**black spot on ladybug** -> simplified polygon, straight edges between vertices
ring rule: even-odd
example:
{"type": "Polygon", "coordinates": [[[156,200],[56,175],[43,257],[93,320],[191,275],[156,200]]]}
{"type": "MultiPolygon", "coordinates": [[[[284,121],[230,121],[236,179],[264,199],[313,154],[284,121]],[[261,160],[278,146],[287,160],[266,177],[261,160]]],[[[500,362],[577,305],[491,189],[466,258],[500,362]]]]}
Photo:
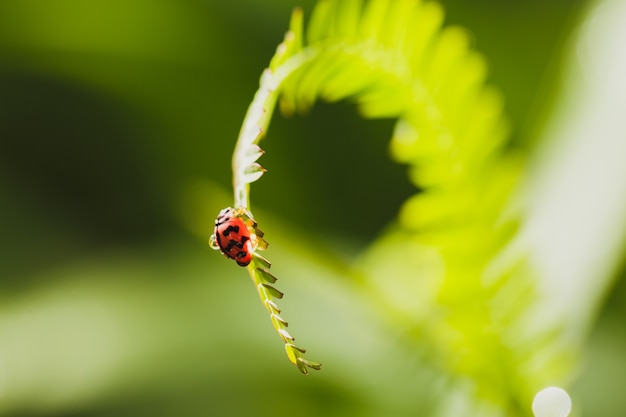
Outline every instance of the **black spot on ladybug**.
{"type": "Polygon", "coordinates": [[[231,233],[235,233],[235,234],[239,233],[239,226],[237,225],[230,225],[224,230],[222,234],[226,237],[231,233]]]}
{"type": "Polygon", "coordinates": [[[237,241],[233,239],[229,240],[229,241],[226,247],[226,250],[229,251],[234,247],[240,248],[241,249],[243,248],[246,241],[250,239],[244,236],[239,243],[237,241]]]}

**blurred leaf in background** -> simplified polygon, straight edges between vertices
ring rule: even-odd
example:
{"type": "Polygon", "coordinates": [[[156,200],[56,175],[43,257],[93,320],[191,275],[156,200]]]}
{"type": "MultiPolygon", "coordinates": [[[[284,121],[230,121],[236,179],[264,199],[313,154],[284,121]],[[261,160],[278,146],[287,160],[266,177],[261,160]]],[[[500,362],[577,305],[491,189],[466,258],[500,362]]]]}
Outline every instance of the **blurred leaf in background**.
{"type": "MultiPolygon", "coordinates": [[[[403,168],[385,157],[392,121],[361,121],[352,106],[318,104],[306,117],[274,120],[263,163],[269,172],[254,190],[255,204],[264,219],[263,229],[272,233],[271,249],[285,297],[285,316],[298,325],[301,340],[325,365],[323,372],[304,379],[287,364],[245,273],[210,251],[206,244],[216,212],[230,204],[230,157],[240,123],[263,70],[285,32],[292,7],[302,5],[307,15],[315,2],[162,0],[147,1],[7,0],[0,2],[0,296],[0,414],[10,416],[332,415],[378,416],[429,415],[438,395],[448,403],[450,415],[461,415],[464,399],[449,397],[452,383],[414,353],[401,336],[404,323],[394,329],[346,277],[347,264],[396,217],[401,203],[414,191],[403,168]],[[347,220],[336,212],[355,203],[364,208],[347,220]],[[370,166],[369,171],[347,169],[353,166],[370,166]]],[[[477,47],[488,57],[493,81],[502,89],[513,126],[513,140],[531,152],[564,131],[549,122],[557,119],[565,126],[589,113],[591,107],[567,114],[573,103],[594,103],[590,95],[556,95],[577,88],[579,79],[567,84],[564,77],[576,63],[604,62],[595,74],[619,65],[620,54],[582,55],[580,61],[560,59],[575,47],[571,35],[596,9],[580,1],[468,2],[446,0],[447,21],[468,27],[475,35],[477,47]],[[548,111],[556,101],[563,112],[548,111]]],[[[589,345],[588,364],[573,389],[586,414],[623,416],[626,406],[618,388],[624,384],[624,280],[612,292],[589,345]]],[[[618,276],[624,224],[607,222],[615,227],[610,241],[601,234],[579,248],[605,245],[611,259],[603,259],[599,276],[618,276]]],[[[615,194],[621,183],[574,183],[582,198],[601,188],[615,194]]],[[[624,214],[598,211],[582,206],[581,223],[600,216],[615,220],[624,214]]],[[[607,142],[601,146],[615,158],[607,166],[619,166],[624,147],[612,149],[607,142]]],[[[542,158],[538,166],[556,166],[562,155],[558,151],[542,158]]],[[[602,171],[604,153],[583,165],[602,171]]],[[[608,95],[612,114],[624,110],[623,103],[608,95]]],[[[617,201],[597,199],[603,206],[621,208],[617,201]]],[[[562,304],[575,302],[560,286],[562,304]]],[[[615,6],[610,14],[624,19],[626,11],[615,6]]],[[[618,129],[595,134],[613,139],[618,129]]],[[[592,83],[599,102],[606,92],[592,83]]],[[[563,206],[546,221],[562,218],[563,206]]],[[[624,31],[606,35],[617,42],[624,31]]],[[[578,171],[574,162],[560,172],[578,171]]],[[[560,247],[567,253],[568,235],[560,247]]]]}

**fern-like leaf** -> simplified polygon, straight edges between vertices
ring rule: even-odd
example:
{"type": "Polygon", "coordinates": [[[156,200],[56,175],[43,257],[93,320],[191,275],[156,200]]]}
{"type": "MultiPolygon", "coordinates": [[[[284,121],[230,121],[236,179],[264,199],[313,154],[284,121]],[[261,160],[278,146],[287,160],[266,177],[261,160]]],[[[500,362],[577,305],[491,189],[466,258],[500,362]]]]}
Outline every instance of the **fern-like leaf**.
{"type": "MultiPolygon", "coordinates": [[[[257,144],[266,132],[276,102],[285,114],[306,111],[319,99],[334,101],[349,99],[356,103],[364,117],[398,119],[390,145],[394,159],[408,165],[410,179],[423,190],[404,203],[399,218],[399,227],[363,257],[361,274],[368,280],[377,303],[387,303],[386,310],[404,321],[417,323],[442,367],[449,373],[474,379],[481,397],[497,402],[507,401],[506,408],[524,416],[522,404],[529,402],[533,393],[558,372],[552,368],[532,378],[519,372],[521,361],[530,361],[533,334],[516,331],[524,320],[521,306],[531,303],[534,288],[523,256],[499,256],[515,236],[518,221],[513,217],[503,217],[521,173],[515,155],[501,150],[509,132],[501,97],[495,89],[485,85],[486,64],[480,55],[471,50],[468,33],[457,27],[443,27],[443,10],[437,3],[412,0],[320,0],[315,7],[304,40],[301,10],[295,10],[288,34],[261,78],[260,87],[246,115],[233,158],[233,171],[236,206],[249,209],[249,184],[264,173],[256,161],[262,154],[257,144]],[[411,253],[433,253],[444,267],[431,274],[423,292],[414,295],[413,304],[422,302],[438,312],[416,316],[414,307],[404,309],[377,278],[376,271],[392,276],[405,276],[414,281],[420,272],[405,265],[411,253]],[[397,260],[397,245],[402,245],[407,255],[392,264],[382,264],[381,259],[397,260]]],[[[292,345],[271,299],[275,295],[262,284],[265,272],[257,268],[256,262],[248,269],[287,349],[289,358],[303,371],[311,364],[298,355],[304,352],[292,345]]]]}
{"type": "Polygon", "coordinates": [[[322,364],[307,359],[305,355],[306,351],[294,344],[294,337],[287,331],[288,323],[280,315],[281,311],[274,300],[283,298],[283,293],[273,286],[278,279],[268,271],[272,264],[257,252],[267,247],[267,243],[263,238],[263,234],[257,227],[249,210],[249,184],[259,179],[266,170],[256,161],[265,153],[258,145],[268,127],[276,100],[282,73],[276,74],[277,69],[285,67],[287,59],[300,50],[302,39],[302,13],[296,10],[293,15],[290,30],[285,37],[284,42],[279,45],[269,67],[262,75],[259,88],[249,108],[241,130],[233,156],[233,184],[236,210],[241,213],[244,221],[249,227],[252,236],[254,252],[250,263],[247,268],[261,300],[270,315],[271,322],[284,344],[288,359],[305,375],[310,369],[319,370],[322,364]]]}

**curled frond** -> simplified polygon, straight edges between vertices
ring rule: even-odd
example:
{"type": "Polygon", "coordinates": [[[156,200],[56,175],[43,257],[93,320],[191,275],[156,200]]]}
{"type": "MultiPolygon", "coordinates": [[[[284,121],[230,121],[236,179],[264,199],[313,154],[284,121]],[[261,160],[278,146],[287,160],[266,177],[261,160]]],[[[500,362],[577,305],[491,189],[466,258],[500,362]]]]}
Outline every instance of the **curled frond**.
{"type": "MultiPolygon", "coordinates": [[[[497,288],[523,288],[516,285],[487,287],[483,285],[483,274],[491,261],[510,241],[514,227],[501,216],[519,176],[519,164],[502,150],[508,131],[501,97],[495,89],[485,85],[486,63],[480,55],[470,49],[470,36],[459,27],[443,27],[443,9],[435,2],[414,0],[319,0],[306,30],[306,43],[303,34],[302,12],[298,9],[293,13],[290,30],[260,79],[260,86],[246,115],[233,156],[233,182],[236,206],[249,210],[249,184],[262,176],[264,169],[256,162],[263,153],[257,145],[265,134],[276,103],[287,114],[306,111],[319,99],[330,101],[352,100],[365,118],[397,118],[390,146],[393,158],[407,165],[409,177],[422,191],[409,199],[401,210],[398,230],[404,244],[411,247],[407,242],[431,249],[441,258],[446,270],[434,296],[440,308],[451,313],[433,318],[421,331],[442,352],[442,361],[449,372],[484,380],[476,370],[489,369],[493,378],[478,388],[488,395],[506,389],[498,381],[507,370],[488,363],[477,365],[471,354],[446,363],[453,351],[472,352],[480,349],[483,334],[489,333],[494,355],[502,355],[504,365],[510,363],[508,347],[498,337],[511,336],[506,323],[495,320],[489,306],[497,288]],[[460,334],[458,338],[444,338],[441,334],[460,334]]],[[[268,272],[271,263],[255,252],[248,270],[274,326],[284,343],[289,359],[304,373],[309,369],[319,369],[319,364],[304,359],[304,350],[296,347],[276,304],[282,293],[274,288],[275,277],[268,272]]],[[[512,263],[495,282],[520,279],[512,263]]],[[[384,290],[377,291],[377,279],[371,278],[377,303],[385,303],[384,290]]],[[[401,314],[390,298],[386,307],[401,314]]]]}
{"type": "Polygon", "coordinates": [[[270,314],[271,322],[284,343],[288,359],[305,375],[309,369],[320,369],[321,364],[305,359],[305,350],[294,345],[294,339],[286,330],[288,323],[279,315],[281,311],[274,301],[283,297],[283,293],[273,286],[277,279],[269,270],[271,263],[257,252],[266,249],[268,245],[263,237],[264,233],[259,229],[250,212],[248,202],[249,184],[259,179],[266,171],[257,161],[265,152],[257,145],[266,132],[278,95],[278,91],[284,76],[290,72],[284,70],[289,67],[287,61],[302,49],[302,12],[298,9],[292,14],[291,28],[278,48],[268,67],[262,75],[259,88],[247,112],[232,159],[235,206],[240,208],[239,213],[249,227],[254,249],[251,262],[247,267],[250,276],[264,305],[270,314]]]}

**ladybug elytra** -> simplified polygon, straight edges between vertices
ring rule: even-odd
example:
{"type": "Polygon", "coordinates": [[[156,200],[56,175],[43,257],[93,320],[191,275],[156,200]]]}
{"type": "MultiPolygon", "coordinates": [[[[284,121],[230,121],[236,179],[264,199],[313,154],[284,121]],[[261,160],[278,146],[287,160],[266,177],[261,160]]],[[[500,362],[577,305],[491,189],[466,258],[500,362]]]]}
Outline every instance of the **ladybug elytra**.
{"type": "Polygon", "coordinates": [[[221,252],[226,256],[236,261],[239,266],[246,266],[252,261],[252,243],[249,231],[243,220],[235,216],[233,209],[229,207],[222,210],[216,219],[214,232],[215,240],[221,252]]]}

